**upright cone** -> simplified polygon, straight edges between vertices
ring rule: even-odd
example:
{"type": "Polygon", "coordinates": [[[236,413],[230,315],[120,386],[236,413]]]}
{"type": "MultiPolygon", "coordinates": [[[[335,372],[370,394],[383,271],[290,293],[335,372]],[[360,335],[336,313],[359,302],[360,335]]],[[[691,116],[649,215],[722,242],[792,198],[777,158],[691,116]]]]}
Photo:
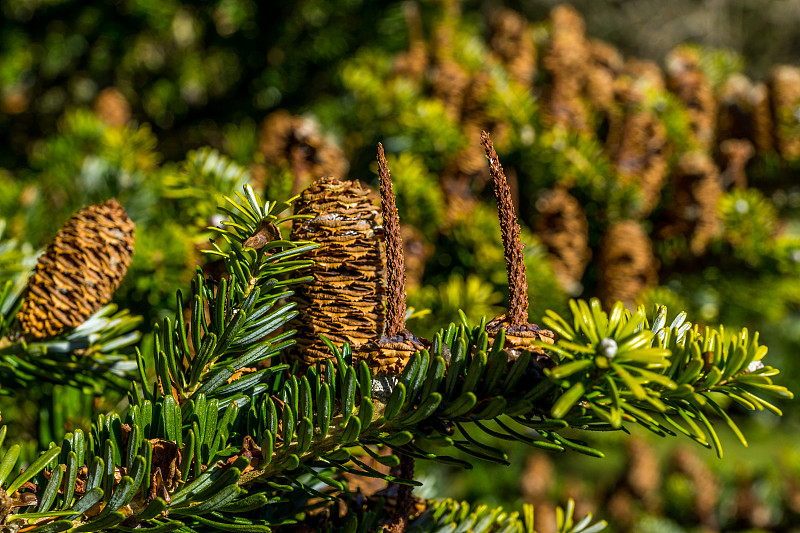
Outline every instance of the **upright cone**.
{"type": "Polygon", "coordinates": [[[134,250],[134,224],[117,201],[112,199],[102,204],[83,208],[65,223],[40,258],[33,274],[29,280],[24,303],[18,315],[22,335],[29,340],[41,340],[56,336],[79,325],[111,299],[127,270],[134,250]]]}
{"type": "Polygon", "coordinates": [[[295,221],[291,239],[313,241],[321,245],[308,256],[315,262],[310,271],[313,280],[295,290],[299,308],[297,346],[291,356],[307,366],[319,359],[331,358],[332,354],[320,337],[320,333],[337,345],[349,342],[354,348],[381,334],[384,325],[383,298],[383,264],[380,237],[380,219],[378,210],[369,196],[369,190],[356,181],[341,181],[331,176],[317,180],[302,192],[295,206],[296,214],[311,215],[311,218],[295,221]]]}

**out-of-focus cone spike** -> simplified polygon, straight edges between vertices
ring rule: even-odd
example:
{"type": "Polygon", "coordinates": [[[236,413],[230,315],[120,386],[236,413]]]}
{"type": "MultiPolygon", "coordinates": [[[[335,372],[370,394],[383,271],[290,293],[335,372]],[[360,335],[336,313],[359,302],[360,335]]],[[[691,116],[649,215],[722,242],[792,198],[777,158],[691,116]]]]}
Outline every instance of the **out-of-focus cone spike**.
{"type": "Polygon", "coordinates": [[[527,280],[523,254],[523,247],[520,237],[520,229],[514,209],[509,187],[488,133],[482,132],[481,139],[489,164],[497,203],[504,249],[509,287],[509,313],[494,318],[486,326],[487,333],[493,343],[501,328],[505,330],[505,348],[511,357],[518,356],[521,350],[527,350],[534,354],[534,364],[543,367],[553,366],[554,362],[546,354],[543,348],[533,345],[534,341],[554,342],[554,333],[540,328],[536,325],[528,323],[528,309],[527,280]]]}
{"type": "Polygon", "coordinates": [[[386,247],[386,325],[384,334],[380,338],[376,337],[359,349],[359,356],[364,359],[374,375],[399,375],[413,354],[422,349],[426,348],[426,344],[406,329],[405,324],[406,302],[405,279],[405,265],[399,217],[383,147],[379,143],[378,154],[380,189],[386,247]]]}
{"type": "Polygon", "coordinates": [[[333,356],[320,337],[320,333],[339,346],[346,342],[356,348],[382,332],[384,325],[383,298],[383,252],[380,237],[380,216],[368,190],[357,181],[343,181],[329,176],[317,180],[302,192],[295,204],[295,214],[310,215],[310,218],[295,220],[291,235],[292,239],[314,241],[320,245],[308,255],[315,262],[309,273],[313,279],[297,288],[295,296],[299,311],[297,319],[297,344],[289,356],[306,366],[333,356]]]}
{"type": "Polygon", "coordinates": [[[17,316],[21,327],[21,333],[27,340],[42,340],[53,337],[78,326],[110,300],[127,271],[134,249],[134,224],[121,206],[114,198],[101,204],[83,208],[71,217],[61,228],[40,258],[27,286],[25,300],[17,316]]]}

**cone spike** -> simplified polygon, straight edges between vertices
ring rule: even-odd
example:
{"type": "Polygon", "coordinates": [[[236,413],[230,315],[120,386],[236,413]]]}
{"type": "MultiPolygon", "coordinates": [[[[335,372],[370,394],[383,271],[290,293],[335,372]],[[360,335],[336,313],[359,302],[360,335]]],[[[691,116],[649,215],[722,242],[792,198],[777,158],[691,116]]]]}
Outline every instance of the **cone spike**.
{"type": "Polygon", "coordinates": [[[387,297],[386,330],[387,336],[398,336],[405,328],[406,301],[405,280],[405,265],[399,223],[399,217],[392,188],[389,171],[382,145],[378,143],[378,157],[381,204],[383,215],[383,221],[386,238],[386,253],[387,297]]]}
{"type": "Polygon", "coordinates": [[[523,254],[523,247],[520,237],[520,231],[511,197],[511,193],[503,170],[488,133],[484,131],[481,134],[481,142],[489,162],[495,197],[497,203],[504,249],[509,287],[509,303],[508,324],[513,327],[521,327],[527,323],[528,315],[527,280],[523,254]]]}

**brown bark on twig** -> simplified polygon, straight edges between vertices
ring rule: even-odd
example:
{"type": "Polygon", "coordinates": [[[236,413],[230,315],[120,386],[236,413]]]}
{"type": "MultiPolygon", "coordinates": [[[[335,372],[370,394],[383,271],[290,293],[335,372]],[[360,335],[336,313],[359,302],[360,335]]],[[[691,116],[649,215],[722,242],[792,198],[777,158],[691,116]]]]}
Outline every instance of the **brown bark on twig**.
{"type": "MultiPolygon", "coordinates": [[[[409,485],[402,484],[398,485],[397,502],[389,532],[394,533],[402,533],[406,531],[408,525],[410,512],[414,504],[413,493],[413,486],[409,485]]],[[[413,479],[415,464],[414,458],[410,456],[400,454],[399,476],[404,479],[413,479]]]]}
{"type": "Polygon", "coordinates": [[[484,131],[481,135],[481,142],[489,161],[495,196],[497,202],[504,248],[510,295],[509,308],[509,322],[511,326],[520,327],[527,324],[528,307],[527,290],[527,281],[523,255],[523,247],[520,237],[520,231],[513,205],[510,189],[488,133],[484,131]]]}

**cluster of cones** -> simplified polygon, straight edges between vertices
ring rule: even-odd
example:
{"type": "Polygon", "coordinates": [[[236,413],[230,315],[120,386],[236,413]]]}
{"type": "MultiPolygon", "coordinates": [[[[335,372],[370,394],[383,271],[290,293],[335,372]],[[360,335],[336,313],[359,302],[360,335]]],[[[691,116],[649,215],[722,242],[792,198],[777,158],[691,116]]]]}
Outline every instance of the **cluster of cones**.
{"type": "MultiPolygon", "coordinates": [[[[333,357],[320,337],[320,333],[337,345],[349,343],[359,358],[364,359],[375,375],[399,375],[413,354],[430,345],[406,329],[405,263],[398,214],[383,146],[378,145],[378,156],[383,227],[378,225],[377,212],[366,190],[357,182],[343,182],[331,177],[319,179],[301,193],[296,205],[296,213],[310,217],[295,222],[292,238],[313,241],[321,246],[313,252],[312,281],[298,289],[296,297],[301,312],[297,320],[298,340],[292,358],[304,366],[333,357]],[[380,237],[385,236],[386,317],[382,310],[384,292],[380,237]]],[[[509,312],[490,321],[486,329],[492,341],[502,328],[506,333],[506,348],[512,358],[525,349],[537,354],[534,362],[541,367],[553,365],[542,348],[534,345],[534,341],[553,342],[554,334],[528,322],[527,284],[519,227],[511,200],[510,189],[488,134],[483,131],[481,138],[493,181],[505,251],[510,293],[509,312]]]]}
{"type": "MultiPolygon", "coordinates": [[[[404,77],[440,101],[472,140],[479,129],[491,129],[502,143],[510,126],[490,110],[489,95],[494,79],[486,73],[492,65],[502,65],[509,80],[539,95],[546,126],[599,138],[621,181],[636,186],[640,202],[620,224],[639,224],[662,203],[662,192],[667,186],[680,191],[690,175],[699,182],[689,184],[690,193],[674,195],[659,215],[655,230],[660,239],[672,239],[678,234],[693,256],[701,255],[722,229],[714,206],[726,186],[747,187],[745,167],[752,156],[776,152],[786,161],[800,160],[800,121],[796,112],[800,94],[800,67],[776,66],[766,83],[753,83],[741,74],[734,74],[715,88],[705,72],[700,50],[689,46],[678,46],[666,59],[664,70],[654,62],[625,57],[610,44],[586,37],[584,19],[571,6],[556,6],[551,12],[545,33],[538,32],[542,44],[537,44],[529,21],[511,10],[497,10],[490,22],[491,33],[486,68],[471,70],[458,63],[452,53],[458,5],[448,5],[449,13],[433,26],[429,42],[425,42],[417,10],[408,8],[409,49],[395,56],[393,75],[404,77]],[[690,151],[674,154],[680,148],[668,140],[668,125],[653,96],[671,93],[682,102],[689,126],[685,141],[690,151]],[[540,87],[534,81],[547,80],[540,87]],[[541,68],[546,76],[536,75],[541,68]]],[[[545,208],[532,223],[551,254],[555,271],[564,288],[579,287],[591,254],[585,214],[577,201],[572,201],[568,180],[542,195],[545,208]],[[547,223],[558,217],[559,230],[553,230],[547,223]],[[555,214],[556,206],[568,206],[563,213],[555,214]]],[[[482,186],[482,151],[478,143],[473,143],[446,165],[440,176],[443,190],[469,191],[482,186]]],[[[599,285],[608,284],[609,300],[621,299],[632,305],[630,297],[646,285],[637,282],[616,295],[601,271],[599,285]]],[[[622,278],[656,283],[654,257],[649,258],[646,272],[634,267],[622,278]]],[[[448,220],[455,212],[471,209],[464,195],[448,195],[448,220]]],[[[631,244],[627,254],[648,254],[653,246],[645,235],[643,249],[636,251],[631,244]]],[[[610,225],[602,242],[622,246],[612,235],[620,231],[610,225]]],[[[598,250],[596,256],[619,256],[618,250],[598,250]]],[[[514,189],[514,172],[507,175],[514,189]]]]}
{"type": "Polygon", "coordinates": [[[134,248],[134,225],[118,202],[113,199],[101,204],[83,208],[65,223],[40,258],[28,283],[24,302],[17,316],[20,326],[20,333],[28,340],[42,340],[54,337],[78,326],[110,300],[125,274],[130,263],[134,248]]]}

